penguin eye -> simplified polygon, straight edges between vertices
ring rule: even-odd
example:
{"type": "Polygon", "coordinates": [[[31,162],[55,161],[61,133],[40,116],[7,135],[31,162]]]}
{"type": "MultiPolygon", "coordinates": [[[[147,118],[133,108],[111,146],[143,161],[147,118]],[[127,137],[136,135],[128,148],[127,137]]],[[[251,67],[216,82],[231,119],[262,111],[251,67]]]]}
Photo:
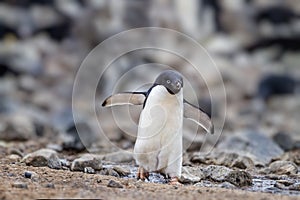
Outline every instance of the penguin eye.
{"type": "Polygon", "coordinates": [[[172,82],[169,80],[165,81],[169,84],[172,82]]]}

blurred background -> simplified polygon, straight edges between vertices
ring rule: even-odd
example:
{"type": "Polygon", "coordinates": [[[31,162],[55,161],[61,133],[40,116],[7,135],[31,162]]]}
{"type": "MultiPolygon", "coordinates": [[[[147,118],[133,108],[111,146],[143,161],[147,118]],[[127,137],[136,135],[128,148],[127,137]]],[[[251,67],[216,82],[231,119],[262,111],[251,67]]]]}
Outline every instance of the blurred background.
{"type": "MultiPolygon", "coordinates": [[[[203,92],[193,103],[198,104],[211,115],[210,105],[214,106],[214,121],[222,120],[222,107],[226,107],[227,112],[222,137],[248,129],[261,131],[266,135],[272,138],[286,151],[300,146],[300,131],[299,127],[300,111],[300,69],[300,3],[296,0],[173,0],[91,0],[87,1],[79,0],[0,0],[0,141],[32,141],[32,146],[37,139],[41,144],[59,150],[84,151],[87,144],[98,151],[105,152],[112,148],[99,134],[94,132],[87,122],[89,118],[85,116],[78,126],[87,133],[84,146],[77,133],[72,117],[72,91],[75,75],[83,60],[94,47],[109,37],[122,31],[140,27],[163,27],[173,29],[188,35],[204,46],[219,68],[226,90],[227,100],[226,105],[223,99],[210,99],[209,92],[203,92]]],[[[112,81],[135,66],[156,62],[172,66],[184,74],[191,74],[181,61],[169,55],[159,54],[131,53],[113,64],[113,72],[106,72],[96,94],[101,100],[112,93],[109,89],[112,81]]],[[[134,138],[123,133],[106,114],[100,120],[105,126],[108,139],[123,149],[133,149],[134,138]]],[[[145,71],[136,73],[135,79],[144,79],[146,74],[150,82],[160,71],[156,69],[146,67],[145,71]]],[[[211,91],[217,94],[223,83],[215,82],[216,75],[207,66],[211,91]]],[[[188,151],[199,149],[205,138],[200,135],[192,145],[188,145],[188,151]]],[[[195,77],[198,89],[206,91],[207,86],[195,77]]],[[[136,90],[138,86],[130,77],[123,84],[133,84],[136,90]]],[[[185,141],[192,141],[187,135],[185,141]]],[[[126,90],[126,86],[118,90],[126,90]]],[[[96,67],[102,67],[99,63],[96,67]]]]}

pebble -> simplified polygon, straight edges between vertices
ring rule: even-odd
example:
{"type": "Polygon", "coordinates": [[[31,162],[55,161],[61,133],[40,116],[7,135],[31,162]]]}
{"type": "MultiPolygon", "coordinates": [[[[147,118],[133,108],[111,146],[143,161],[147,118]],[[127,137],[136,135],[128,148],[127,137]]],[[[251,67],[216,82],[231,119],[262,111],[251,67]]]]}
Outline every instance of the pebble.
{"type": "Polygon", "coordinates": [[[127,176],[131,173],[129,168],[128,167],[118,166],[114,166],[113,169],[115,171],[121,176],[127,176]]]}
{"type": "Polygon", "coordinates": [[[27,170],[24,174],[25,178],[29,178],[30,179],[32,175],[32,173],[28,171],[27,170]]]}
{"type": "Polygon", "coordinates": [[[52,183],[48,183],[44,186],[47,188],[50,188],[54,189],[55,187],[56,186],[52,183]]]}
{"type": "Polygon", "coordinates": [[[20,182],[16,182],[12,184],[12,187],[26,189],[28,189],[28,185],[25,183],[20,182]]]}
{"type": "Polygon", "coordinates": [[[81,157],[74,160],[71,165],[71,170],[74,171],[85,171],[83,170],[87,167],[89,167],[95,170],[100,170],[102,169],[102,165],[101,158],[98,157],[100,156],[90,154],[86,154],[81,157]]]}
{"type": "Polygon", "coordinates": [[[100,171],[101,176],[102,175],[112,176],[116,177],[120,177],[119,173],[114,170],[115,169],[109,168],[107,168],[100,171]]]}
{"type": "Polygon", "coordinates": [[[273,140],[285,151],[289,151],[289,150],[293,149],[294,145],[294,143],[292,139],[288,133],[279,132],[277,133],[273,136],[273,140]]]}
{"type": "Polygon", "coordinates": [[[41,149],[34,152],[28,154],[20,161],[26,163],[26,165],[30,165],[36,167],[40,167],[47,166],[50,168],[55,169],[59,169],[61,168],[61,164],[60,160],[57,155],[56,151],[49,149],[41,149]]]}
{"type": "Polygon", "coordinates": [[[274,173],[280,175],[282,175],[287,174],[285,175],[297,174],[298,170],[298,168],[296,164],[292,162],[288,161],[276,161],[272,163],[268,167],[265,172],[268,173],[274,173]]]}
{"type": "Polygon", "coordinates": [[[196,183],[200,181],[200,180],[205,178],[205,175],[201,169],[202,168],[195,167],[191,167],[185,166],[183,167],[182,168],[182,174],[179,180],[182,183],[188,183],[188,184],[192,183],[196,183]]]}
{"type": "Polygon", "coordinates": [[[123,188],[123,185],[119,182],[113,180],[109,180],[108,184],[107,185],[108,187],[117,188],[123,188]]]}
{"type": "Polygon", "coordinates": [[[222,140],[216,149],[222,152],[226,152],[235,153],[241,156],[247,156],[253,161],[255,165],[262,166],[269,164],[272,160],[277,158],[281,156],[284,152],[274,141],[263,134],[258,132],[251,131],[247,131],[241,133],[235,134],[228,137],[223,141],[222,140]]]}

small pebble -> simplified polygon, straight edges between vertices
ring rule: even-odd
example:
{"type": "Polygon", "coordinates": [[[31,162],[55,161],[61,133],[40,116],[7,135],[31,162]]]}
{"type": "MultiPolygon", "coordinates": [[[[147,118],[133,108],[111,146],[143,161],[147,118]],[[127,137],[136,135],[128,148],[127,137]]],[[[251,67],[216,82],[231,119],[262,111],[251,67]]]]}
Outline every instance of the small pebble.
{"type": "Polygon", "coordinates": [[[123,188],[123,185],[122,184],[118,182],[113,180],[109,180],[109,183],[107,185],[108,187],[117,188],[123,188]]]}
{"type": "Polygon", "coordinates": [[[28,171],[27,170],[24,174],[25,178],[29,178],[29,180],[32,176],[32,173],[28,171]]]}
{"type": "Polygon", "coordinates": [[[26,189],[28,189],[28,185],[26,183],[16,182],[12,184],[12,187],[26,189]]]}
{"type": "Polygon", "coordinates": [[[85,167],[84,169],[84,173],[93,174],[95,174],[95,170],[91,167],[85,167]]]}
{"type": "Polygon", "coordinates": [[[55,186],[53,183],[48,183],[44,186],[47,188],[53,188],[54,190],[55,186]]]}

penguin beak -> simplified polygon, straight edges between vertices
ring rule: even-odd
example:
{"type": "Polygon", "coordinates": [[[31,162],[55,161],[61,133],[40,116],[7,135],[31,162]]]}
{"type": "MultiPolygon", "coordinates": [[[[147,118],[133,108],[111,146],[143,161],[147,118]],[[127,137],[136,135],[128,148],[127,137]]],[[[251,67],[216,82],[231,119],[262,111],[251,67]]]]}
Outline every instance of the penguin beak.
{"type": "Polygon", "coordinates": [[[176,81],[175,85],[173,85],[174,88],[179,89],[182,87],[181,82],[180,81],[176,81]]]}

